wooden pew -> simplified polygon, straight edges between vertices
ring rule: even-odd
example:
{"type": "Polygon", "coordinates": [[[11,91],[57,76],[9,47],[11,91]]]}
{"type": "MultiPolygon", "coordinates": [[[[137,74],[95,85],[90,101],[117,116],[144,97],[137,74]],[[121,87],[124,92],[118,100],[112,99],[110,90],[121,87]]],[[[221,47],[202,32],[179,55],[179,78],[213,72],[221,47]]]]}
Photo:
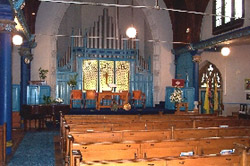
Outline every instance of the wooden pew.
{"type": "Polygon", "coordinates": [[[120,131],[104,132],[70,132],[69,134],[73,136],[75,141],[80,142],[85,142],[89,143],[98,142],[112,142],[135,141],[156,140],[160,141],[162,140],[179,139],[196,138],[217,137],[240,136],[250,136],[250,127],[234,127],[228,128],[210,127],[212,128],[186,129],[176,129],[154,130],[124,130],[120,131]]]}
{"type": "Polygon", "coordinates": [[[84,124],[76,124],[64,125],[64,127],[65,128],[61,129],[61,148],[64,153],[65,151],[65,145],[67,137],[67,136],[69,133],[70,132],[83,132],[85,133],[89,131],[99,131],[110,132],[114,131],[131,130],[146,130],[165,129],[169,129],[173,126],[180,128],[183,127],[183,128],[186,127],[192,128],[193,126],[193,121],[189,120],[181,120],[179,121],[157,122],[144,122],[124,123],[116,123],[107,125],[109,124],[107,123],[97,123],[100,124],[96,126],[95,127],[96,123],[93,124],[93,127],[91,127],[92,125],[92,123],[84,124]]]}
{"type": "MultiPolygon", "coordinates": [[[[182,120],[207,119],[215,118],[224,119],[235,119],[231,117],[220,117],[209,115],[154,115],[122,115],[124,116],[116,115],[66,115],[60,114],[60,134],[62,138],[65,129],[65,125],[76,124],[89,123],[93,124],[94,123],[120,123],[125,122],[123,123],[139,122],[156,121],[167,121],[176,119],[177,120],[182,120]]],[[[188,125],[183,125],[186,126],[188,125]]],[[[118,129],[121,130],[123,129],[118,129]]]]}
{"type": "Polygon", "coordinates": [[[244,126],[241,126],[237,127],[227,127],[229,128],[214,127],[198,128],[188,129],[182,128],[184,129],[175,129],[173,130],[172,139],[178,139],[195,138],[214,137],[219,137],[238,136],[250,136],[250,126],[246,127],[244,126]]]}
{"type": "MultiPolygon", "coordinates": [[[[244,120],[227,120],[215,119],[214,121],[210,121],[210,120],[206,121],[194,120],[180,120],[161,122],[145,122],[123,123],[116,123],[112,124],[106,123],[100,123],[76,124],[64,125],[64,127],[61,131],[61,147],[63,151],[67,137],[70,131],[75,132],[79,132],[98,131],[106,131],[106,132],[110,131],[131,130],[157,130],[162,129],[162,130],[174,128],[194,128],[198,126],[196,125],[202,124],[202,126],[217,127],[221,126],[222,125],[226,125],[230,127],[233,126],[250,126],[250,121],[244,120]]],[[[191,132],[190,135],[192,134],[191,132]]]]}
{"type": "MultiPolygon", "coordinates": [[[[78,116],[74,115],[61,115],[60,122],[61,120],[60,132],[62,137],[62,134],[65,127],[63,126],[73,124],[92,123],[90,124],[97,123],[120,123],[145,122],[151,121],[149,122],[158,121],[180,120],[199,120],[214,119],[227,120],[231,120],[235,118],[230,117],[226,117],[206,116],[196,116],[190,115],[192,116],[184,115],[140,115],[142,116],[136,115],[127,115],[123,116],[113,115],[82,115],[78,116]]],[[[196,126],[200,126],[201,127],[207,125],[207,124],[197,122],[196,126]]],[[[183,127],[187,126],[185,123],[183,127]]],[[[195,128],[195,123],[193,125],[195,128]]],[[[175,125],[177,124],[172,124],[175,125]]]]}
{"type": "Polygon", "coordinates": [[[122,160],[102,161],[84,162],[83,160],[81,163],[79,157],[76,161],[76,166],[90,166],[88,165],[95,166],[202,166],[250,166],[250,154],[245,152],[245,156],[242,152],[242,154],[221,155],[209,156],[211,155],[204,156],[184,157],[174,157],[156,158],[143,160],[137,159],[139,160],[122,160]],[[242,161],[242,158],[245,158],[245,161],[242,161]]]}
{"type": "Polygon", "coordinates": [[[0,165],[4,165],[6,161],[6,123],[4,123],[4,124],[0,126],[0,165]]]}
{"type": "Polygon", "coordinates": [[[136,121],[144,121],[163,120],[173,120],[200,119],[237,119],[234,117],[222,117],[207,115],[173,115],[169,114],[171,115],[121,115],[96,115],[77,115],[79,116],[73,115],[67,115],[61,116],[61,119],[67,122],[68,124],[74,122],[72,123],[89,122],[111,122],[120,121],[118,122],[124,121],[128,122],[129,121],[135,122],[136,121]]]}
{"type": "MultiPolygon", "coordinates": [[[[101,143],[93,144],[81,144],[79,143],[71,144],[70,151],[74,150],[79,150],[82,156],[82,160],[86,162],[91,161],[100,160],[135,159],[145,159],[159,157],[178,157],[182,152],[186,152],[191,151],[196,155],[202,156],[200,155],[216,154],[220,153],[221,150],[226,149],[232,149],[235,147],[234,143],[239,143],[249,147],[250,143],[250,137],[225,137],[223,138],[210,138],[200,139],[172,140],[156,142],[155,143],[149,142],[133,142],[129,143],[125,142],[119,143],[107,143],[99,144],[101,143]]],[[[73,156],[73,153],[70,153],[70,165],[75,165],[74,160],[77,158],[73,156]]]]}
{"type": "Polygon", "coordinates": [[[124,115],[120,116],[116,115],[77,115],[79,116],[73,115],[61,115],[61,123],[62,125],[64,121],[65,122],[68,124],[75,123],[73,124],[88,123],[95,123],[106,122],[110,123],[121,122],[135,122],[142,121],[144,122],[149,121],[153,121],[158,120],[156,121],[171,120],[181,120],[200,119],[215,119],[213,118],[222,119],[236,119],[234,118],[230,117],[226,117],[206,116],[203,115],[201,116],[197,116],[189,115],[191,116],[185,115],[124,115]]]}
{"type": "MultiPolygon", "coordinates": [[[[74,138],[74,142],[77,143],[85,142],[90,143],[101,142],[105,141],[106,142],[113,142],[136,141],[145,141],[150,140],[159,141],[175,139],[177,140],[181,140],[189,138],[199,138],[214,137],[237,136],[250,136],[250,128],[248,127],[238,127],[226,128],[222,128],[216,127],[218,128],[209,128],[191,129],[159,130],[145,131],[147,130],[135,131],[130,131],[126,130],[126,131],[103,132],[97,132],[73,133],[75,132],[70,133],[72,138],[73,136],[74,138]]],[[[65,145],[64,152],[64,156],[69,156],[69,147],[72,145],[68,145],[71,143],[69,139],[67,139],[67,143],[65,145]]]]}

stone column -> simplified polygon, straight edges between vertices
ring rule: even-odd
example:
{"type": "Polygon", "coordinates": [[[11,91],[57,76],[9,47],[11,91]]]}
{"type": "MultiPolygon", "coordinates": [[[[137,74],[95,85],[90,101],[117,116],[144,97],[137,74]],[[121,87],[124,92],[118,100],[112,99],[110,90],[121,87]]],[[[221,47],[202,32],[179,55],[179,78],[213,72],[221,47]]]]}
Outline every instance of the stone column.
{"type": "Polygon", "coordinates": [[[199,101],[199,64],[201,61],[201,56],[196,54],[196,55],[193,56],[194,67],[193,78],[193,85],[195,89],[195,101],[199,101]]]}
{"type": "Polygon", "coordinates": [[[0,6],[0,78],[0,125],[7,124],[7,148],[6,150],[7,154],[11,154],[12,138],[11,134],[12,126],[12,74],[12,50],[11,37],[11,33],[15,28],[15,23],[11,20],[13,20],[13,16],[11,6],[8,4],[1,3],[0,6]]]}

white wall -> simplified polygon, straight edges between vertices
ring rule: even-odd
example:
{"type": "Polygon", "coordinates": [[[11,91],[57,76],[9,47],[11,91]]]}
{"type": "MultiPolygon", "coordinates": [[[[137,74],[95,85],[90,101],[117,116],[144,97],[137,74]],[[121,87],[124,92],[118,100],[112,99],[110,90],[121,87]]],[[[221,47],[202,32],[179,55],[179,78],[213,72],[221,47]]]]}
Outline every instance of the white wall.
{"type": "Polygon", "coordinates": [[[64,55],[69,46],[71,46],[71,40],[70,36],[72,35],[72,28],[77,32],[78,29],[81,28],[81,6],[77,5],[70,5],[72,6],[68,7],[66,12],[65,12],[63,17],[60,23],[59,29],[58,30],[58,34],[61,35],[67,35],[65,36],[58,37],[57,44],[57,55],[60,56],[64,55]]]}
{"type": "MultiPolygon", "coordinates": [[[[249,66],[250,58],[249,54],[250,50],[249,45],[244,45],[240,46],[230,46],[231,52],[228,57],[223,57],[220,52],[214,53],[205,52],[201,54],[202,59],[202,63],[207,60],[216,65],[220,71],[222,75],[223,81],[223,101],[225,105],[225,109],[224,114],[227,115],[231,115],[232,112],[239,110],[239,103],[250,103],[250,101],[246,99],[246,93],[250,93],[245,91],[244,86],[244,80],[250,77],[250,64],[249,66]]],[[[202,26],[201,37],[202,40],[208,39],[215,36],[212,35],[212,17],[206,16],[203,20],[202,26]]],[[[250,2],[245,1],[245,7],[246,17],[250,17],[250,11],[246,10],[250,8],[250,2]]],[[[212,1],[210,1],[206,11],[206,13],[212,13],[212,1]]],[[[245,20],[244,27],[249,26],[250,24],[249,20],[245,20]]]]}
{"type": "MultiPolygon", "coordinates": [[[[174,57],[171,52],[172,46],[172,27],[169,15],[167,11],[150,10],[146,9],[142,10],[145,16],[145,20],[140,18],[142,18],[142,12],[140,13],[135,12],[136,21],[135,24],[143,25],[141,29],[138,30],[140,35],[144,33],[144,20],[148,23],[153,39],[157,39],[169,41],[165,43],[155,43],[153,53],[153,61],[152,61],[154,77],[154,102],[157,103],[160,101],[164,101],[165,97],[165,87],[171,85],[171,81],[174,76],[174,71],[175,69],[173,61],[174,61],[174,57]]],[[[55,91],[56,77],[55,73],[56,69],[56,39],[55,34],[58,34],[59,27],[62,19],[69,5],[53,3],[45,2],[41,2],[38,12],[36,20],[36,32],[37,36],[36,39],[38,46],[34,50],[34,59],[32,62],[31,71],[31,80],[38,80],[38,71],[39,67],[49,70],[49,75],[47,79],[48,84],[52,87],[52,96],[55,91]]],[[[93,21],[93,17],[102,13],[102,10],[95,10],[93,6],[83,6],[82,15],[74,17],[82,17],[83,20],[81,25],[88,24],[93,21]],[[88,20],[83,19],[84,12],[88,12],[87,16],[88,20]],[[87,11],[90,10],[91,12],[87,11]]],[[[126,28],[125,23],[129,24],[129,20],[125,22],[125,18],[129,19],[129,16],[125,11],[120,13],[124,18],[121,22],[122,26],[120,27],[126,28]]],[[[136,2],[137,4],[142,5],[147,5],[154,6],[154,1],[142,0],[136,2]]],[[[165,7],[163,0],[160,0],[160,6],[165,7]]],[[[145,36],[139,36],[143,39],[145,36]]],[[[139,49],[145,49],[143,47],[139,49]]]]}
{"type": "Polygon", "coordinates": [[[36,22],[36,38],[37,46],[34,50],[33,52],[34,54],[34,58],[31,64],[31,80],[37,80],[39,79],[38,70],[40,66],[44,69],[48,69],[49,71],[48,76],[46,79],[47,83],[51,86],[51,92],[52,96],[55,96],[56,80],[56,56],[57,52],[56,47],[56,43],[57,37],[54,35],[58,34],[58,31],[60,23],[63,17],[65,12],[69,5],[52,3],[41,2],[37,15],[36,22]]]}

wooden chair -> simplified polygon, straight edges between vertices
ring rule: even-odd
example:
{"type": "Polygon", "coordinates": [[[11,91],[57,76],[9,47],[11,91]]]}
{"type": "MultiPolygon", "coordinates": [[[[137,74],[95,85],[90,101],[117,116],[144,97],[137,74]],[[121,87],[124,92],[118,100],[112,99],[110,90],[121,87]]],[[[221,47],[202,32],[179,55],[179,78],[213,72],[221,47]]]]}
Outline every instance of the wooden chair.
{"type": "Polygon", "coordinates": [[[131,93],[133,94],[131,101],[132,99],[132,104],[135,108],[135,102],[141,102],[143,108],[145,108],[146,98],[145,94],[140,90],[135,90],[131,93]]]}
{"type": "Polygon", "coordinates": [[[83,95],[81,90],[71,90],[70,99],[70,106],[71,110],[73,106],[73,101],[80,101],[81,103],[81,108],[83,108],[83,99],[82,95],[83,95]]]}
{"type": "Polygon", "coordinates": [[[110,107],[113,101],[112,91],[107,91],[103,90],[102,92],[103,96],[102,94],[103,97],[101,99],[101,105],[105,105],[103,106],[107,105],[110,105],[110,107]]]}
{"type": "Polygon", "coordinates": [[[97,95],[96,90],[86,90],[86,95],[84,99],[84,107],[85,109],[88,101],[93,101],[97,102],[97,95]]]}
{"type": "Polygon", "coordinates": [[[123,108],[123,105],[129,102],[130,95],[129,91],[122,91],[120,95],[119,96],[119,103],[123,108]]]}

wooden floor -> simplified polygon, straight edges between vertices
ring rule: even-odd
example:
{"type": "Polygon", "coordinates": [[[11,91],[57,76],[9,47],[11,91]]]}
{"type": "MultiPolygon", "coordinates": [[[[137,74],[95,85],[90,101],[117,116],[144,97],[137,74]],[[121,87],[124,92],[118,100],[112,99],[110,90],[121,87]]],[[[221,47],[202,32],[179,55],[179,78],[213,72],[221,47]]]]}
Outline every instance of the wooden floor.
{"type": "Polygon", "coordinates": [[[54,138],[54,142],[55,156],[55,166],[60,166],[64,165],[64,162],[60,147],[60,136],[55,136],[54,138]]]}

